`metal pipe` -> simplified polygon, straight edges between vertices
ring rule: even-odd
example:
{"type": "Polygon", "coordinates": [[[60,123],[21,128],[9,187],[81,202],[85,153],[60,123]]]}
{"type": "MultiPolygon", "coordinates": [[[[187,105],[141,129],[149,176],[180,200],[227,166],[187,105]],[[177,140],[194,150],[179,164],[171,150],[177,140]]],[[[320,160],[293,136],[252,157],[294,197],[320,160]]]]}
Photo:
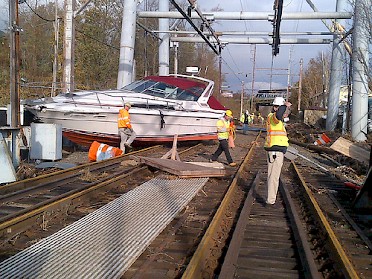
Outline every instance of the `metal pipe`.
{"type": "MultiPolygon", "coordinates": [[[[216,20],[269,20],[273,18],[272,11],[268,12],[217,12],[203,13],[204,16],[208,16],[216,20]]],[[[295,13],[282,13],[282,20],[315,19],[348,19],[352,18],[352,13],[346,12],[299,12],[295,13]]],[[[166,18],[181,19],[184,17],[178,12],[169,12],[147,11],[138,12],[138,17],[143,18],[166,18]]],[[[195,12],[191,12],[191,19],[199,19],[199,15],[195,12]]]]}

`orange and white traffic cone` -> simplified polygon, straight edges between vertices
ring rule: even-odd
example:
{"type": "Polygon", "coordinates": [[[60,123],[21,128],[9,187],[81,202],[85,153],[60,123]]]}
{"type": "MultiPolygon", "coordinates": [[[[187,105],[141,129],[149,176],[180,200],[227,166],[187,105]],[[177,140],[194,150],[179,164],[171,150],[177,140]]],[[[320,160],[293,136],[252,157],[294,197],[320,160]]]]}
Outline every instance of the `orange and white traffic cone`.
{"type": "Polygon", "coordinates": [[[323,145],[330,142],[331,141],[329,137],[324,133],[323,134],[318,137],[318,138],[314,143],[314,145],[323,145]]]}
{"type": "Polygon", "coordinates": [[[110,158],[118,156],[122,154],[123,152],[121,149],[107,145],[107,144],[100,143],[96,141],[94,141],[91,145],[88,153],[88,157],[90,161],[101,161],[101,160],[110,158]]]}

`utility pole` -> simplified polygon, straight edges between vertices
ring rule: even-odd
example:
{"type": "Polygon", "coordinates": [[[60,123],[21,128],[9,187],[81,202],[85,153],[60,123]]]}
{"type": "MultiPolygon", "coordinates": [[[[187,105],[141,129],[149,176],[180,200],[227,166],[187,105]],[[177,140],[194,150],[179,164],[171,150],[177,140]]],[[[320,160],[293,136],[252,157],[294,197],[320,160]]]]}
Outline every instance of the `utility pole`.
{"type": "Polygon", "coordinates": [[[242,115],[243,111],[243,107],[244,93],[245,93],[244,90],[244,81],[242,81],[242,89],[241,93],[240,108],[240,115],[242,115]]]}
{"type": "MultiPolygon", "coordinates": [[[[174,50],[174,74],[177,75],[178,73],[178,49],[179,43],[177,42],[171,42],[172,46],[173,44],[174,50]]],[[[177,37],[177,34],[174,36],[177,37]]]]}
{"type": "Polygon", "coordinates": [[[51,97],[55,96],[56,93],[57,81],[58,54],[59,36],[59,27],[58,8],[58,4],[57,0],[55,0],[55,16],[54,27],[55,31],[54,38],[54,52],[53,71],[53,79],[52,84],[51,97]]]}
{"type": "Polygon", "coordinates": [[[289,99],[289,96],[291,84],[291,78],[290,80],[291,72],[291,59],[293,48],[293,46],[291,46],[289,52],[289,56],[288,69],[287,86],[286,101],[290,100],[289,99]]]}
{"type": "Polygon", "coordinates": [[[17,142],[17,138],[20,128],[20,103],[19,80],[20,82],[19,69],[20,65],[19,60],[20,46],[19,37],[21,29],[19,26],[18,9],[18,1],[10,0],[9,3],[9,18],[10,40],[10,111],[11,115],[10,122],[10,130],[12,138],[12,162],[14,167],[18,167],[20,160],[20,152],[19,145],[17,142]]]}
{"type": "Polygon", "coordinates": [[[19,35],[20,31],[18,15],[18,1],[14,1],[10,0],[9,3],[9,7],[10,41],[10,90],[11,120],[10,125],[13,129],[19,127],[20,123],[20,112],[19,105],[20,101],[19,92],[19,53],[20,49],[19,40],[19,35]]]}
{"type": "Polygon", "coordinates": [[[63,91],[66,93],[70,93],[74,91],[74,55],[75,35],[74,16],[75,4],[75,0],[65,0],[64,7],[65,11],[64,34],[64,51],[63,56],[64,56],[63,79],[63,91]]]}
{"type": "Polygon", "coordinates": [[[302,83],[303,67],[303,60],[301,57],[300,62],[300,71],[299,82],[298,99],[298,112],[300,112],[301,108],[301,101],[302,87],[302,83]]]}
{"type": "Polygon", "coordinates": [[[254,92],[255,75],[256,65],[256,46],[254,43],[253,60],[253,68],[252,72],[251,93],[250,111],[252,114],[253,108],[254,92]]]}
{"type": "Polygon", "coordinates": [[[220,101],[221,92],[222,78],[222,55],[220,52],[219,57],[219,80],[218,89],[217,100],[220,101]]]}

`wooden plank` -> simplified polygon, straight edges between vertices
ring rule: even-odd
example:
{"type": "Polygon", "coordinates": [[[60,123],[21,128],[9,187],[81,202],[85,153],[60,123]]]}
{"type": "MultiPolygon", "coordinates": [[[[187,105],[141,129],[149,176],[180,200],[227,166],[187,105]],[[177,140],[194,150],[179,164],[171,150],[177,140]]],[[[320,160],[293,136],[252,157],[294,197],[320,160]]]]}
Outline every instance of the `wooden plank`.
{"type": "Polygon", "coordinates": [[[342,154],[357,160],[364,163],[368,165],[370,156],[370,151],[363,148],[348,140],[341,137],[340,137],[332,144],[330,148],[342,154]]]}
{"type": "Polygon", "coordinates": [[[217,162],[213,161],[215,162],[187,162],[187,164],[192,164],[196,165],[210,168],[225,169],[225,167],[223,163],[217,162]]]}
{"type": "Polygon", "coordinates": [[[151,166],[181,177],[185,177],[189,178],[194,177],[221,177],[226,175],[225,169],[221,169],[217,168],[201,166],[184,162],[174,160],[157,158],[143,157],[137,157],[141,163],[144,163],[151,166]]]}

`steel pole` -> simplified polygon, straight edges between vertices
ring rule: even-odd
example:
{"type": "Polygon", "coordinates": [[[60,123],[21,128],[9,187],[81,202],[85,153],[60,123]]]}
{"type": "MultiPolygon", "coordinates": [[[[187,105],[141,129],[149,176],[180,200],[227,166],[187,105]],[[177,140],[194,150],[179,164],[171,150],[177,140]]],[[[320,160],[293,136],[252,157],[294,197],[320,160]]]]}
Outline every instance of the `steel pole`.
{"type": "MultiPolygon", "coordinates": [[[[159,46],[159,75],[168,75],[169,73],[169,57],[170,57],[169,53],[169,49],[170,43],[169,34],[165,33],[159,33],[159,36],[161,40],[159,46]]],[[[159,32],[166,31],[164,32],[169,31],[169,19],[167,18],[159,18],[159,32]]],[[[169,12],[169,0],[160,0],[159,3],[159,12],[169,12]]]]}
{"type": "Polygon", "coordinates": [[[137,0],[124,0],[123,12],[122,25],[121,36],[120,49],[119,66],[117,84],[117,88],[119,89],[128,84],[132,82],[133,78],[134,52],[135,41],[136,23],[136,14],[137,0]]]}
{"type": "Polygon", "coordinates": [[[368,28],[369,26],[369,17],[368,12],[372,4],[372,0],[356,0],[355,3],[354,22],[353,43],[352,61],[353,67],[352,107],[352,111],[351,126],[352,138],[357,141],[365,141],[367,132],[368,108],[368,87],[369,47],[368,42],[370,35],[368,28]]]}
{"type": "MultiPolygon", "coordinates": [[[[327,105],[327,109],[326,130],[331,131],[335,129],[337,124],[337,120],[339,111],[339,99],[341,83],[342,77],[343,65],[342,59],[345,53],[344,45],[340,43],[341,39],[338,35],[334,35],[332,54],[331,64],[330,83],[329,93],[327,105]]],[[[336,6],[336,11],[341,11],[345,10],[347,4],[347,0],[338,0],[336,6]]],[[[336,19],[336,23],[343,25],[345,24],[345,19],[336,19]]]]}

